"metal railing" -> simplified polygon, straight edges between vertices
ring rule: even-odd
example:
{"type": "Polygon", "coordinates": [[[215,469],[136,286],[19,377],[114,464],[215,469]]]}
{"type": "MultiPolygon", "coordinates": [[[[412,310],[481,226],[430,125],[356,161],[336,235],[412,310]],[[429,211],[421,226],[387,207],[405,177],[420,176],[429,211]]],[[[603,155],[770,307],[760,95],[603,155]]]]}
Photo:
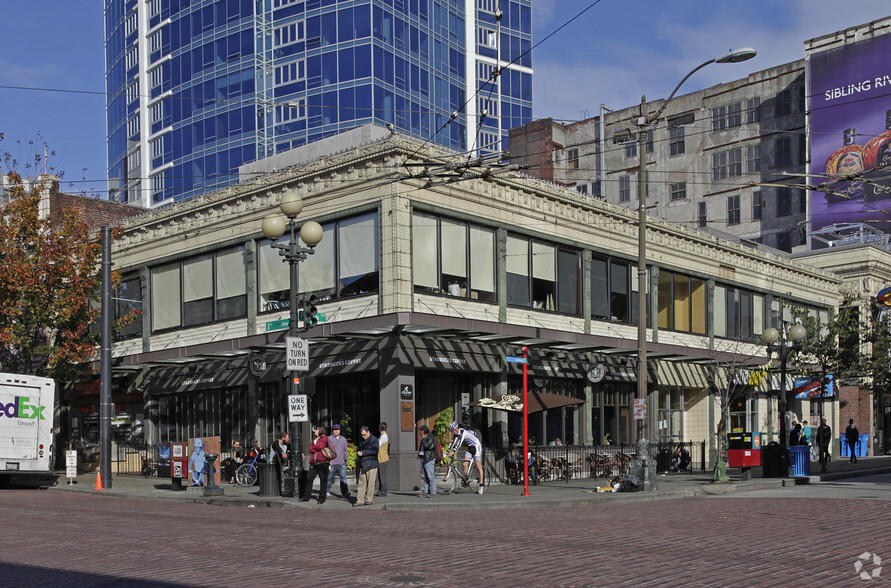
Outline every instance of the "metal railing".
{"type": "MultiPolygon", "coordinates": [[[[530,483],[541,483],[587,479],[610,479],[615,476],[630,472],[637,462],[636,444],[622,445],[592,445],[530,446],[530,483]]],[[[649,445],[649,459],[664,472],[693,473],[705,471],[705,441],[684,441],[649,445]],[[679,445],[684,448],[689,456],[689,463],[680,464],[679,455],[674,453],[679,445]],[[685,464],[686,468],[676,467],[685,464]]],[[[504,484],[518,484],[523,482],[522,448],[513,451],[501,450],[485,450],[484,455],[486,470],[490,476],[504,484]]]]}

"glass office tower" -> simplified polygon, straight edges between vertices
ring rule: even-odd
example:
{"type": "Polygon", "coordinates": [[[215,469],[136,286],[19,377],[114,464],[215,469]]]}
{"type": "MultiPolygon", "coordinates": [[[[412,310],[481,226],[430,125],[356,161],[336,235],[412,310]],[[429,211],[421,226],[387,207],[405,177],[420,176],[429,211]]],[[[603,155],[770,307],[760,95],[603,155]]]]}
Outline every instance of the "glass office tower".
{"type": "Polygon", "coordinates": [[[498,152],[506,149],[507,130],[532,120],[531,0],[105,0],[108,161],[109,189],[117,200],[153,207],[185,199],[237,181],[237,166],[365,124],[393,125],[396,131],[458,151],[498,152]]]}

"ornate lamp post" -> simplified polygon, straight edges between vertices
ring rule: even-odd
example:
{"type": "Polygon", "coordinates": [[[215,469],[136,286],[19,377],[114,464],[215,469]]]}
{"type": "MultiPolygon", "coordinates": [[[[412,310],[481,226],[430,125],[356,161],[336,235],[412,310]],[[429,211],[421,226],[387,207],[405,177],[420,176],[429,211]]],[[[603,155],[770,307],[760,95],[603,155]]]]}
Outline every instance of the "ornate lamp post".
{"type": "MultiPolygon", "coordinates": [[[[312,221],[306,222],[299,229],[296,218],[303,209],[303,200],[295,190],[287,190],[281,195],[280,208],[284,216],[272,215],[265,217],[262,222],[262,230],[265,236],[273,241],[272,246],[278,250],[284,261],[289,264],[290,278],[289,307],[290,311],[289,326],[289,336],[296,337],[298,320],[297,294],[298,282],[298,263],[314,253],[314,247],[322,240],[323,230],[319,223],[312,221]],[[283,244],[275,241],[289,231],[289,240],[283,244]]],[[[289,469],[299,475],[303,468],[301,456],[302,450],[302,423],[291,423],[290,435],[293,439],[291,448],[289,469]]],[[[289,376],[288,393],[293,394],[299,393],[299,385],[296,378],[293,374],[289,376]]]]}
{"type": "MultiPolygon", "coordinates": [[[[636,398],[645,402],[647,398],[647,349],[646,332],[647,328],[646,263],[646,207],[647,185],[646,156],[647,128],[659,118],[682,85],[696,72],[713,63],[737,63],[753,58],[758,53],[753,49],[747,47],[724,54],[704,62],[689,72],[678,84],[656,112],[648,113],[646,97],[642,96],[639,117],[636,122],[638,129],[639,180],[638,287],[638,323],[637,342],[638,346],[637,387],[636,398]]],[[[638,427],[637,442],[649,437],[651,442],[656,440],[652,438],[655,427],[655,413],[648,409],[644,428],[638,427]]],[[[645,489],[650,489],[650,466],[646,467],[645,489]]],[[[646,456],[648,451],[645,442],[639,449],[639,455],[646,456]]]]}
{"type": "Polygon", "coordinates": [[[778,410],[780,417],[780,438],[779,442],[781,446],[786,446],[786,408],[787,404],[786,393],[786,373],[787,359],[790,353],[801,348],[801,342],[808,336],[805,327],[798,325],[793,325],[788,330],[788,339],[782,331],[772,327],[765,329],[760,337],[766,345],[770,357],[775,350],[780,361],[780,387],[778,399],[778,410]]]}

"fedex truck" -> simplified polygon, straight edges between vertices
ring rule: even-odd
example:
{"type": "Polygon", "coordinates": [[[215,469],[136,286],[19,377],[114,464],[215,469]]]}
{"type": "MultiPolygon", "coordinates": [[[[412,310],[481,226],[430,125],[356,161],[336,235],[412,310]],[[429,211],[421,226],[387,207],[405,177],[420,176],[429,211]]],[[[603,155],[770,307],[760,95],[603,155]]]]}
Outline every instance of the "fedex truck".
{"type": "Polygon", "coordinates": [[[52,471],[54,443],[53,436],[53,424],[56,383],[51,379],[27,375],[0,373],[0,484],[10,481],[10,476],[17,473],[47,473],[52,471]]]}

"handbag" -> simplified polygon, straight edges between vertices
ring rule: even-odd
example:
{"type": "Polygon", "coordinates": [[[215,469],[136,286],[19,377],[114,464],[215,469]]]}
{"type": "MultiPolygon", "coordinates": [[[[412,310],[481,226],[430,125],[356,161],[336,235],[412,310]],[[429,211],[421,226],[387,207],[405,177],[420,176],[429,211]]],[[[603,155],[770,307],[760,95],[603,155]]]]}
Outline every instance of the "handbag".
{"type": "Polygon", "coordinates": [[[330,445],[326,445],[321,451],[322,458],[323,456],[326,461],[331,461],[337,457],[337,453],[330,445]]]}

